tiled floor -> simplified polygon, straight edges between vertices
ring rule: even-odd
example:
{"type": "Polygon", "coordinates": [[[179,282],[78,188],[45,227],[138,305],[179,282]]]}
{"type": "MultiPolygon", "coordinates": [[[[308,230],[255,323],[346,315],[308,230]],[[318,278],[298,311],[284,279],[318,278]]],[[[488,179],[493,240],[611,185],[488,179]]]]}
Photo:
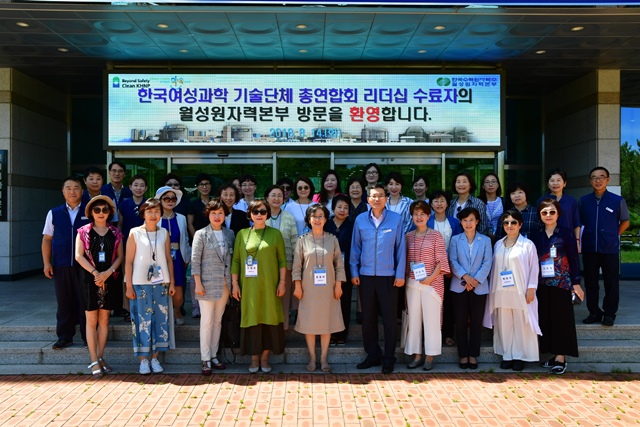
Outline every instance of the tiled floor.
{"type": "Polygon", "coordinates": [[[560,377],[538,374],[465,373],[463,374],[326,375],[290,374],[256,375],[241,374],[217,375],[207,378],[197,375],[113,375],[97,380],[85,375],[0,376],[0,426],[239,426],[474,426],[623,426],[640,425],[640,374],[568,373],[560,377]]]}

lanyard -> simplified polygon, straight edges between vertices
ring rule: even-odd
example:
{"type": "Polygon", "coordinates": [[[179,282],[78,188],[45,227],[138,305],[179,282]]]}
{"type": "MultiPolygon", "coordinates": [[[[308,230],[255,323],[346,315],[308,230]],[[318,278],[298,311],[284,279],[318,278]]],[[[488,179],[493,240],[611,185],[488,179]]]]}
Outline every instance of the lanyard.
{"type": "Polygon", "coordinates": [[[317,247],[317,245],[315,237],[311,234],[314,244],[314,250],[317,268],[322,268],[324,265],[324,233],[323,231],[322,245],[321,250],[322,248],[322,264],[318,264],[317,247]]]}
{"type": "Polygon", "coordinates": [[[150,244],[150,250],[152,253],[152,259],[155,263],[156,259],[157,243],[158,238],[158,234],[157,227],[155,232],[156,234],[156,238],[154,242],[154,249],[151,249],[151,240],[148,231],[145,226],[145,231],[149,242],[150,244]]]}
{"type": "Polygon", "coordinates": [[[414,252],[416,254],[416,258],[415,262],[420,262],[421,251],[423,246],[426,239],[426,236],[428,232],[428,227],[423,236],[422,235],[423,238],[418,252],[417,253],[415,251],[416,241],[418,236],[417,234],[417,230],[414,231],[414,237],[413,246],[414,252]]]}
{"type": "Polygon", "coordinates": [[[170,237],[170,239],[172,235],[171,224],[171,219],[175,217],[175,216],[170,217],[172,218],[162,218],[162,226],[167,229],[170,237]],[[166,221],[167,227],[164,227],[165,219],[166,221]]]}
{"type": "MultiPolygon", "coordinates": [[[[259,243],[254,253],[256,256],[257,254],[260,246],[263,240],[264,235],[267,227],[265,226],[261,235],[259,243]]],[[[248,246],[248,244],[251,232],[253,229],[253,227],[251,227],[246,240],[245,244],[245,248],[247,252],[247,255],[249,255],[253,256],[253,254],[249,253],[248,246]]]]}

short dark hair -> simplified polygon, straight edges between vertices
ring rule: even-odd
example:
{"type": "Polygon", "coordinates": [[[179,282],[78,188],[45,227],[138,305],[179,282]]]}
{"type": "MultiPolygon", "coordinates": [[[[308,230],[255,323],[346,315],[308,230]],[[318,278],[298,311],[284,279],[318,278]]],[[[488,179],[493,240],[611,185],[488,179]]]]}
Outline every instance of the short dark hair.
{"type": "Polygon", "coordinates": [[[351,207],[350,203],[350,199],[347,195],[343,194],[337,194],[332,200],[332,210],[335,210],[337,203],[341,201],[347,203],[348,206],[351,207]]]}
{"type": "Polygon", "coordinates": [[[439,189],[441,190],[436,190],[431,193],[429,197],[430,202],[433,202],[434,199],[437,199],[441,197],[444,197],[447,203],[447,205],[449,205],[451,201],[451,194],[447,191],[443,190],[439,189]]]}
{"type": "Polygon", "coordinates": [[[310,190],[309,199],[311,199],[315,193],[315,187],[312,181],[306,176],[302,175],[297,177],[294,181],[294,183],[293,192],[295,196],[295,200],[299,198],[297,190],[297,187],[299,182],[303,182],[310,186],[310,190]]]}
{"type": "Polygon", "coordinates": [[[367,170],[373,167],[375,168],[378,174],[378,180],[379,182],[382,175],[382,173],[380,167],[375,163],[368,163],[364,168],[362,174],[362,179],[366,182],[367,182],[366,179],[367,170]]]}
{"type": "Polygon", "coordinates": [[[499,219],[499,223],[502,224],[506,218],[510,216],[517,220],[520,225],[522,225],[524,221],[521,212],[516,209],[509,209],[503,213],[500,217],[499,219]]]}
{"type": "Polygon", "coordinates": [[[293,180],[288,177],[281,177],[283,178],[279,178],[276,182],[276,185],[281,186],[285,184],[290,185],[292,188],[293,184],[293,180]]]}
{"type": "Polygon", "coordinates": [[[484,181],[490,176],[494,176],[496,179],[498,186],[496,193],[497,197],[502,195],[502,191],[501,187],[500,180],[497,174],[493,172],[489,172],[484,175],[481,180],[482,185],[480,190],[479,197],[477,197],[485,203],[487,203],[486,191],[483,186],[484,185],[484,181]]]}
{"type": "MultiPolygon", "coordinates": [[[[168,173],[163,179],[162,181],[163,185],[167,185],[166,184],[169,180],[174,179],[180,184],[180,187],[182,187],[183,182],[182,177],[174,173],[168,173]]],[[[200,183],[198,182],[196,182],[196,185],[200,183]]]]}
{"type": "Polygon", "coordinates": [[[94,166],[89,166],[89,167],[85,169],[84,177],[85,179],[89,177],[89,175],[94,174],[98,174],[104,181],[104,177],[101,170],[98,167],[94,166]]]}
{"type": "Polygon", "coordinates": [[[476,208],[472,207],[467,207],[458,212],[457,214],[457,218],[461,221],[473,214],[478,221],[478,225],[480,225],[481,219],[481,217],[479,212],[476,208]]]}
{"type": "Polygon", "coordinates": [[[229,189],[232,189],[235,195],[235,202],[238,202],[240,199],[240,194],[236,186],[231,182],[226,182],[228,183],[224,183],[220,186],[218,188],[216,192],[216,197],[220,198],[221,196],[222,191],[229,189]]]}
{"type": "Polygon", "coordinates": [[[427,188],[428,190],[429,184],[429,179],[424,175],[420,174],[420,175],[415,176],[413,180],[412,185],[416,183],[421,179],[424,181],[427,188]]]}
{"type": "Polygon", "coordinates": [[[271,210],[269,204],[263,199],[254,199],[248,205],[246,213],[247,219],[251,221],[251,211],[261,205],[264,206],[267,211],[267,219],[271,218],[271,210]]]}
{"type": "Polygon", "coordinates": [[[75,182],[79,184],[81,189],[83,188],[83,183],[81,179],[79,177],[75,176],[67,176],[62,182],[62,186],[63,190],[67,181],[71,181],[75,182]]]}
{"type": "Polygon", "coordinates": [[[477,188],[475,181],[473,177],[469,172],[465,171],[462,172],[460,172],[455,175],[452,181],[452,191],[456,192],[457,193],[455,189],[455,184],[458,177],[463,176],[467,178],[470,184],[470,194],[474,195],[477,188]]]}
{"type": "Polygon", "coordinates": [[[93,209],[95,207],[108,206],[110,211],[110,212],[107,218],[107,223],[111,222],[112,219],[115,213],[114,209],[111,206],[107,201],[103,200],[97,200],[91,204],[91,209],[88,210],[87,214],[87,218],[88,218],[90,222],[94,222],[94,218],[93,209]]]}
{"type": "Polygon", "coordinates": [[[350,186],[354,183],[359,183],[364,193],[366,185],[362,178],[357,176],[352,176],[352,177],[348,179],[346,189],[347,193],[348,191],[350,186]]]}
{"type": "Polygon", "coordinates": [[[114,161],[109,164],[108,169],[110,171],[114,165],[117,165],[123,168],[123,169],[125,173],[127,169],[125,164],[123,162],[119,161],[114,161]]]}
{"type": "Polygon", "coordinates": [[[326,190],[324,187],[324,183],[329,176],[330,175],[334,175],[337,181],[337,186],[335,190],[336,194],[342,192],[341,188],[339,175],[336,171],[332,169],[327,169],[323,174],[321,178],[321,188],[319,192],[319,201],[324,204],[328,203],[328,195],[326,190]]]}
{"type": "Polygon", "coordinates": [[[540,212],[544,209],[548,207],[553,207],[557,210],[558,214],[558,217],[560,217],[562,213],[562,209],[560,204],[556,199],[546,198],[539,203],[537,207],[537,213],[539,218],[540,216],[540,212]]]}
{"type": "Polygon", "coordinates": [[[594,171],[599,170],[603,170],[606,174],[607,179],[610,175],[609,170],[602,166],[595,166],[589,173],[589,177],[591,177],[591,175],[594,171]]]}
{"type": "Polygon", "coordinates": [[[547,173],[546,180],[547,182],[554,175],[556,174],[560,175],[564,182],[567,182],[567,174],[565,170],[561,168],[554,168],[547,173]]]}
{"type": "Polygon", "coordinates": [[[417,200],[417,201],[412,202],[409,208],[409,211],[411,215],[413,215],[415,210],[422,210],[425,214],[430,215],[431,213],[431,208],[427,202],[421,200],[417,200]]]}
{"type": "Polygon", "coordinates": [[[328,220],[330,216],[329,210],[327,208],[324,204],[315,203],[310,205],[307,209],[305,213],[305,224],[306,224],[310,227],[311,227],[310,218],[316,211],[320,209],[323,213],[325,217],[326,220],[328,220]]]}
{"type": "Polygon", "coordinates": [[[245,183],[243,182],[249,181],[256,185],[258,184],[258,182],[255,176],[250,174],[244,174],[240,179],[240,184],[245,183]]]}
{"type": "Polygon", "coordinates": [[[281,186],[276,184],[277,185],[272,185],[267,188],[264,193],[264,199],[267,199],[271,191],[276,190],[278,190],[282,192],[284,197],[284,190],[282,190],[281,186]]]}
{"type": "Polygon", "coordinates": [[[209,181],[209,183],[212,183],[212,178],[209,174],[205,173],[200,173],[196,176],[195,181],[195,185],[197,186],[199,185],[201,181],[209,181]]]}
{"type": "Polygon", "coordinates": [[[148,188],[148,183],[147,178],[140,174],[135,174],[137,175],[132,176],[130,180],[130,184],[134,182],[136,180],[143,180],[143,181],[148,188]]]}
{"type": "Polygon", "coordinates": [[[367,190],[367,197],[369,197],[369,192],[373,189],[380,189],[384,191],[385,196],[388,196],[387,191],[384,185],[379,183],[378,183],[374,185],[367,190]]]}
{"type": "Polygon", "coordinates": [[[220,198],[212,198],[207,204],[205,207],[203,212],[206,217],[208,217],[211,211],[215,211],[221,209],[222,209],[225,215],[225,216],[229,215],[229,208],[224,204],[220,198]]]}
{"type": "Polygon", "coordinates": [[[525,193],[525,197],[528,201],[529,197],[529,187],[527,183],[525,182],[519,181],[515,181],[517,182],[510,183],[507,188],[507,193],[510,197],[511,194],[519,189],[525,193]]]}
{"type": "Polygon", "coordinates": [[[392,171],[394,172],[391,172],[386,176],[384,182],[387,186],[392,179],[404,187],[405,181],[404,182],[404,177],[398,172],[392,171]]]}
{"type": "Polygon", "coordinates": [[[149,209],[159,207],[160,209],[161,214],[163,214],[163,210],[162,205],[159,199],[153,198],[149,198],[140,206],[139,211],[139,216],[144,219],[146,210],[149,209]]]}

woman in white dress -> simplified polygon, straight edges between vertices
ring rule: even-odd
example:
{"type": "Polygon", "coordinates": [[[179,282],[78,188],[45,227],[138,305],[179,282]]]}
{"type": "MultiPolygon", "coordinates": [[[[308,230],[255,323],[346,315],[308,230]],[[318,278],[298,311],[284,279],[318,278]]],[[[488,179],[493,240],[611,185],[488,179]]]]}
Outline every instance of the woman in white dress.
{"type": "Polygon", "coordinates": [[[295,196],[295,200],[288,203],[284,210],[292,215],[295,219],[298,233],[298,236],[301,236],[311,230],[310,229],[305,222],[306,211],[310,204],[315,192],[315,188],[313,183],[307,176],[300,176],[295,179],[293,189],[295,196]]]}
{"type": "Polygon", "coordinates": [[[489,306],[490,318],[486,326],[494,328],[494,352],[502,356],[501,369],[512,369],[520,372],[524,367],[524,362],[537,362],[539,358],[538,337],[541,333],[538,322],[538,305],[536,297],[539,269],[537,251],[533,242],[519,234],[523,221],[522,213],[511,208],[501,216],[500,221],[507,236],[495,243],[489,306]]]}

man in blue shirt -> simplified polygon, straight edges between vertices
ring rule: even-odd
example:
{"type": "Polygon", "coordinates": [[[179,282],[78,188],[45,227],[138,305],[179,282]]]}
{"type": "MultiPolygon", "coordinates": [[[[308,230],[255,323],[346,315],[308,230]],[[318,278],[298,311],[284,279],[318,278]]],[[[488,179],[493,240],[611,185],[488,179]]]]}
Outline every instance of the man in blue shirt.
{"type": "Polygon", "coordinates": [[[362,320],[363,342],[367,358],[361,363],[357,365],[357,369],[365,369],[383,364],[382,373],[389,374],[393,372],[395,361],[395,352],[397,337],[397,323],[398,289],[405,284],[406,248],[403,230],[404,224],[401,216],[385,208],[387,197],[385,188],[381,184],[377,184],[369,189],[368,200],[372,210],[356,217],[352,238],[350,265],[353,285],[360,286],[360,297],[362,308],[362,320]],[[378,344],[378,309],[382,315],[384,331],[384,355],[378,344]]]}
{"type": "Polygon", "coordinates": [[[582,235],[582,253],[584,268],[586,298],[589,315],[583,321],[586,325],[602,321],[603,326],[614,326],[619,300],[619,263],[620,241],[619,237],[630,225],[630,217],[626,203],[622,197],[608,191],[607,186],[610,179],[609,172],[606,168],[599,166],[592,169],[589,175],[593,192],[581,198],[579,208],[580,220],[584,227],[582,235]],[[605,294],[601,310],[599,304],[599,287],[598,278],[600,267],[602,271],[605,294]]]}

